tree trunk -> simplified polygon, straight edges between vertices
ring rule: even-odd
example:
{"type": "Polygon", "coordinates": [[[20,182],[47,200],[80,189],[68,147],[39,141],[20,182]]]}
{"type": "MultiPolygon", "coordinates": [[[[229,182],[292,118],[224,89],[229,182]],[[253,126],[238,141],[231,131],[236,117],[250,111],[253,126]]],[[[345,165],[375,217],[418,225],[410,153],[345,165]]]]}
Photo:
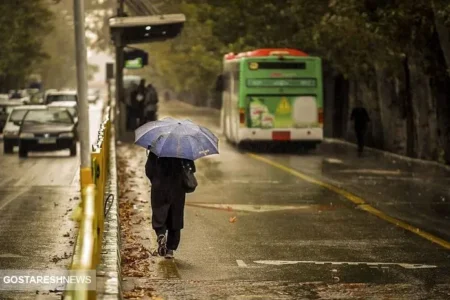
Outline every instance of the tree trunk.
{"type": "Polygon", "coordinates": [[[324,86],[323,108],[324,116],[324,127],[323,129],[325,137],[333,137],[333,132],[334,126],[333,122],[334,118],[334,114],[336,110],[335,105],[336,104],[335,99],[338,97],[334,94],[335,90],[335,78],[329,72],[323,76],[324,86]]]}
{"type": "Polygon", "coordinates": [[[410,81],[411,101],[413,113],[415,146],[416,153],[415,153],[418,158],[429,160],[437,160],[437,134],[436,105],[435,98],[433,97],[430,85],[430,77],[426,75],[424,70],[421,66],[421,60],[412,55],[408,61],[409,73],[410,81]]]}
{"type": "Polygon", "coordinates": [[[435,26],[439,39],[440,44],[444,57],[446,63],[447,69],[448,71],[450,68],[450,31],[447,27],[443,18],[438,15],[435,4],[435,0],[431,0],[434,16],[435,26]]]}
{"type": "Polygon", "coordinates": [[[402,105],[398,85],[398,79],[393,79],[391,74],[385,69],[382,69],[376,66],[375,68],[376,72],[376,76],[378,97],[378,104],[380,112],[380,117],[383,133],[384,141],[383,139],[384,150],[390,151],[398,154],[405,155],[406,151],[406,123],[403,117],[402,105]]]}
{"type": "Polygon", "coordinates": [[[404,109],[405,107],[406,127],[406,133],[407,139],[406,152],[407,156],[412,157],[416,157],[415,144],[416,138],[416,134],[414,124],[414,115],[412,106],[411,85],[408,57],[405,57],[403,64],[405,79],[404,81],[405,85],[405,102],[404,109]]]}
{"type": "Polygon", "coordinates": [[[358,81],[352,80],[351,83],[349,107],[347,116],[348,124],[347,139],[351,141],[356,141],[355,133],[353,131],[353,127],[350,120],[350,114],[356,103],[360,100],[363,106],[367,111],[371,119],[366,137],[366,146],[383,149],[383,129],[380,115],[380,111],[377,98],[378,98],[377,89],[373,80],[371,85],[365,80],[360,80],[358,81]]]}
{"type": "Polygon", "coordinates": [[[334,78],[335,84],[334,96],[333,125],[332,123],[333,131],[333,137],[338,138],[344,138],[347,127],[347,113],[349,109],[349,99],[350,89],[349,80],[345,79],[343,75],[339,75],[334,78]]]}

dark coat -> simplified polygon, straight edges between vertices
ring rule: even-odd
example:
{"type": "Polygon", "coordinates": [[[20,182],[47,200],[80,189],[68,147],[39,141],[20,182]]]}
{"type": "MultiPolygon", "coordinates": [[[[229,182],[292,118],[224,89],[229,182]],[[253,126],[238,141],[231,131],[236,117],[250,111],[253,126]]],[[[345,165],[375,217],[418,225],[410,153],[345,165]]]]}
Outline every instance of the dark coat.
{"type": "MultiPolygon", "coordinates": [[[[182,160],[177,158],[159,158],[150,151],[145,168],[146,174],[151,183],[151,204],[153,213],[152,220],[152,225],[154,229],[163,228],[171,230],[178,230],[183,228],[184,210],[185,200],[186,194],[183,185],[182,160]]],[[[194,163],[190,161],[195,168],[194,163]]]]}
{"type": "Polygon", "coordinates": [[[351,120],[355,121],[354,122],[354,125],[355,131],[359,131],[363,132],[367,130],[367,123],[370,122],[370,118],[368,114],[366,109],[362,107],[355,107],[352,111],[351,116],[351,120]]]}

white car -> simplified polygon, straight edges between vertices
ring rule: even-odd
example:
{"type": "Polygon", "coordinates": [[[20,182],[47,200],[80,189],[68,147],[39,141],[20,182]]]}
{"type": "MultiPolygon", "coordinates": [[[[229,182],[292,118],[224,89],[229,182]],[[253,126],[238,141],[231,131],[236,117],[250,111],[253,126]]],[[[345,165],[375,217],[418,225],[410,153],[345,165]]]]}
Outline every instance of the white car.
{"type": "Polygon", "coordinates": [[[96,103],[100,98],[100,91],[98,89],[92,88],[90,88],[89,87],[87,96],[89,104],[90,103],[96,103]]]}
{"type": "Polygon", "coordinates": [[[77,92],[72,90],[61,90],[57,91],[49,91],[46,93],[45,100],[45,104],[49,104],[53,102],[72,101],[76,103],[78,102],[77,92]]]}
{"type": "Polygon", "coordinates": [[[75,123],[78,123],[78,112],[77,103],[73,101],[63,101],[59,102],[52,102],[47,106],[50,108],[54,107],[58,108],[67,109],[72,116],[74,120],[75,123]]]}
{"type": "Polygon", "coordinates": [[[18,146],[19,136],[19,132],[23,117],[24,117],[27,111],[31,110],[46,109],[46,105],[26,105],[24,106],[17,106],[12,109],[7,118],[3,132],[3,136],[4,152],[5,154],[13,152],[14,146],[18,146]]]}

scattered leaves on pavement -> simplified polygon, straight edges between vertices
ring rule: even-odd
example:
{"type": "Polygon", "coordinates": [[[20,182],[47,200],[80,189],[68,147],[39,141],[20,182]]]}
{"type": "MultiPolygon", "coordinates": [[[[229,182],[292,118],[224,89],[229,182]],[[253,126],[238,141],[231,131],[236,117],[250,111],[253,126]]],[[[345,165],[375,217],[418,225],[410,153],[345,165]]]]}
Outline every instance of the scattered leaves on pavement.
{"type": "MultiPolygon", "coordinates": [[[[146,192],[148,188],[148,183],[143,175],[144,171],[144,165],[139,165],[139,161],[135,160],[135,151],[129,151],[129,145],[122,145],[118,151],[117,161],[118,169],[119,209],[121,236],[121,251],[122,277],[128,277],[151,278],[155,271],[154,261],[151,250],[143,244],[148,245],[149,238],[144,237],[139,234],[139,230],[147,222],[150,227],[149,219],[145,214],[147,206],[142,203],[149,204],[148,200],[143,199],[144,195],[138,195],[138,191],[146,192]]],[[[124,299],[151,299],[151,287],[136,287],[131,291],[124,292],[124,299]]]]}

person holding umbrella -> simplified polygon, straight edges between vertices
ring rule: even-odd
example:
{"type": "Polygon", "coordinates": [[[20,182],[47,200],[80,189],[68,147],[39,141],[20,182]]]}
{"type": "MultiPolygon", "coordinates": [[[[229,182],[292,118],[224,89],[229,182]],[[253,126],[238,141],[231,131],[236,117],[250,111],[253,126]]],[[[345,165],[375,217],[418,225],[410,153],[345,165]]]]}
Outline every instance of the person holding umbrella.
{"type": "Polygon", "coordinates": [[[184,210],[186,194],[195,191],[197,184],[195,176],[196,169],[194,160],[212,154],[218,154],[218,138],[207,129],[187,120],[180,121],[172,118],[167,118],[162,120],[147,123],[135,130],[136,137],[134,142],[150,151],[145,168],[146,174],[150,181],[151,187],[152,226],[157,236],[158,248],[158,254],[167,258],[173,258],[181,240],[181,230],[184,226],[184,210]]]}

